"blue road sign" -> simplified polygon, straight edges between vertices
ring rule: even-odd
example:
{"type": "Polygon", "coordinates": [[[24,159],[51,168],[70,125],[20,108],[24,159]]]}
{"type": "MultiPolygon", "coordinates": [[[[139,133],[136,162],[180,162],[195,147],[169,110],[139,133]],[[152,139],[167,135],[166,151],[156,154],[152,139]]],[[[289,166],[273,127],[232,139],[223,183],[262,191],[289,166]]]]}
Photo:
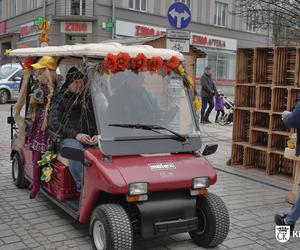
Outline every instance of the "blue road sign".
{"type": "Polygon", "coordinates": [[[168,18],[169,22],[174,28],[179,29],[183,29],[185,28],[190,24],[191,20],[191,14],[190,10],[186,4],[179,2],[175,2],[169,7],[168,14],[168,18]]]}

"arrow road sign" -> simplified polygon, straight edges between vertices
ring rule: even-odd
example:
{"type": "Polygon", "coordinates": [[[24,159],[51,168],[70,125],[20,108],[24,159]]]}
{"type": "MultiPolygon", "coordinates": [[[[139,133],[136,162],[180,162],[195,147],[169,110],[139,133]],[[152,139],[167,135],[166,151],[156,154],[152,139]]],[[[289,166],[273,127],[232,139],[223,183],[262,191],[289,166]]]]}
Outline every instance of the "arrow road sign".
{"type": "Polygon", "coordinates": [[[190,10],[186,4],[180,2],[176,2],[169,7],[168,14],[168,18],[169,22],[174,28],[179,29],[183,29],[187,27],[190,24],[191,20],[191,14],[190,10]]]}

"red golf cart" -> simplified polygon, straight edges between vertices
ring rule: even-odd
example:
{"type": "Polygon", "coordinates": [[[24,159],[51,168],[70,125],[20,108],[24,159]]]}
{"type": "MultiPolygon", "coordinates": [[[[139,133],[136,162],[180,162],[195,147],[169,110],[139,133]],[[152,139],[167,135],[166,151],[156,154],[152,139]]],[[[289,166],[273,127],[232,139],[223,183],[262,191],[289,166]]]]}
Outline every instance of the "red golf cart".
{"type": "MultiPolygon", "coordinates": [[[[188,79],[183,71],[173,67],[172,60],[183,62],[183,55],[174,51],[163,49],[156,49],[149,46],[125,46],[115,43],[106,43],[13,50],[9,55],[21,59],[29,56],[38,58],[44,55],[56,57],[62,75],[72,66],[78,67],[87,74],[89,90],[91,94],[99,137],[98,146],[81,150],[58,146],[57,159],[52,162],[53,172],[51,180],[43,185],[41,191],[44,195],[81,223],[89,223],[92,242],[95,249],[133,249],[133,236],[138,235],[145,238],[188,232],[197,245],[205,247],[215,247],[224,241],[229,231],[229,214],[223,201],[215,194],[208,192],[208,188],[216,183],[217,177],[215,170],[205,157],[217,151],[217,145],[207,145],[201,153],[202,143],[188,79]],[[77,193],[75,183],[68,169],[68,158],[82,162],[84,167],[84,175],[81,193],[77,193]],[[131,65],[140,59],[149,64],[146,70],[128,65],[120,71],[115,69],[106,61],[117,59],[112,55],[125,55],[131,57],[131,65]],[[151,66],[150,60],[157,62],[151,66]]],[[[27,188],[32,178],[31,153],[26,142],[22,144],[12,115],[7,120],[11,124],[12,138],[12,175],[15,185],[20,188],[27,188]]]]}

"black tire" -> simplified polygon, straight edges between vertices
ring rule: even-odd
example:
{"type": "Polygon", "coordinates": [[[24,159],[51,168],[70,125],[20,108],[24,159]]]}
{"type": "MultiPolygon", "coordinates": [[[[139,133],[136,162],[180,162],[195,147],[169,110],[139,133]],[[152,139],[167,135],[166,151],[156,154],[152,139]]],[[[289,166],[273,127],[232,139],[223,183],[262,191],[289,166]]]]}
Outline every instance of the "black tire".
{"type": "Polygon", "coordinates": [[[23,165],[20,157],[18,153],[16,153],[13,155],[12,162],[12,177],[15,185],[19,188],[23,189],[28,188],[29,184],[29,181],[25,178],[25,174],[23,165]]]}
{"type": "Polygon", "coordinates": [[[194,243],[195,243],[199,246],[208,248],[215,247],[222,243],[226,238],[228,234],[229,230],[230,223],[229,214],[226,206],[222,199],[212,193],[210,193],[204,196],[199,196],[197,200],[197,215],[199,219],[198,221],[199,225],[197,230],[189,233],[194,243]]]}
{"type": "Polygon", "coordinates": [[[1,89],[0,92],[0,104],[6,104],[8,101],[10,97],[10,95],[8,91],[4,89],[1,89]]]}
{"type": "Polygon", "coordinates": [[[90,236],[92,241],[93,249],[114,250],[129,250],[133,249],[133,233],[130,220],[126,212],[122,206],[115,204],[104,204],[106,205],[101,205],[95,208],[91,217],[90,224],[90,236]],[[99,247],[99,239],[101,230],[105,232],[102,234],[105,241],[103,248],[99,247]],[[98,244],[96,243],[98,239],[98,244]]]}

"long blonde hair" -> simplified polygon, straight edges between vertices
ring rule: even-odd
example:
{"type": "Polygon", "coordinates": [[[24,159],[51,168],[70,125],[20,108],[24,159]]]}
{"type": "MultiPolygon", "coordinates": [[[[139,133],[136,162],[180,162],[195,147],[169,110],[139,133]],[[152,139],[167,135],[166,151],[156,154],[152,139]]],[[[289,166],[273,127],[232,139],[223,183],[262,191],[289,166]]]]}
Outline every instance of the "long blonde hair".
{"type": "Polygon", "coordinates": [[[51,103],[52,97],[53,97],[56,83],[56,72],[54,71],[50,71],[50,70],[46,68],[45,70],[48,71],[49,74],[47,74],[47,83],[49,91],[47,98],[47,103],[45,107],[45,117],[41,128],[43,131],[47,128],[48,118],[49,111],[51,103]]]}

